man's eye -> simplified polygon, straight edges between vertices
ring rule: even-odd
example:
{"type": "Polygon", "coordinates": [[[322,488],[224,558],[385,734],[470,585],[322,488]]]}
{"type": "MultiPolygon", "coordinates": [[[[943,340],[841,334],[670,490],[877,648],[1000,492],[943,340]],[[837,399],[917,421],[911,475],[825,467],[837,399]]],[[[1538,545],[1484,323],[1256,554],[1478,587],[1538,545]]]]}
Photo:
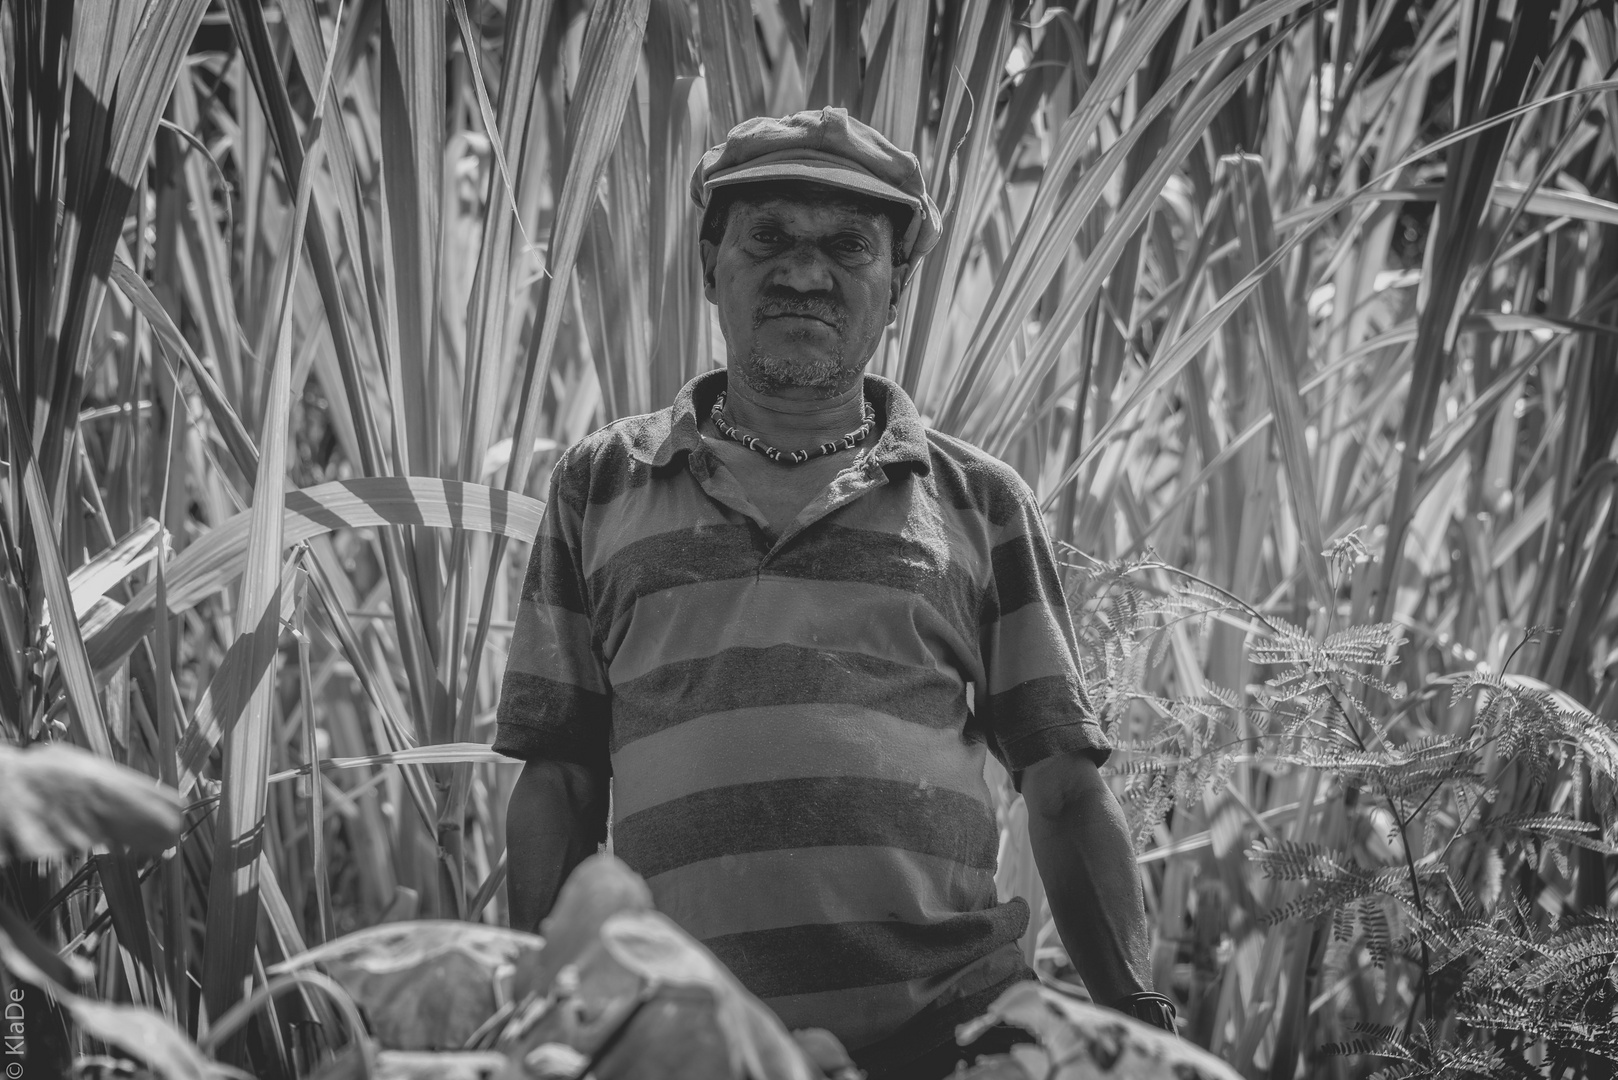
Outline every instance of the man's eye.
{"type": "Polygon", "coordinates": [[[779,242],[781,235],[778,230],[766,228],[755,229],[752,233],[752,238],[757,242],[767,244],[771,244],[779,242]]]}
{"type": "Polygon", "coordinates": [[[850,237],[838,240],[834,245],[839,252],[846,254],[859,254],[864,252],[867,246],[863,240],[850,237]]]}

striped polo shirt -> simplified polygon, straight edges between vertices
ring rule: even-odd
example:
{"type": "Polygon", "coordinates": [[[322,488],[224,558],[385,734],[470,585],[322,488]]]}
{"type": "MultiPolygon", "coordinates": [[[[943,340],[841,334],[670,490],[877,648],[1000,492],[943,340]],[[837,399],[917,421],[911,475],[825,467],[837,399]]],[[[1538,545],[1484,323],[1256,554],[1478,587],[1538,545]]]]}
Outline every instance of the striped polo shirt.
{"type": "Polygon", "coordinates": [[[877,411],[880,435],[776,538],[698,430],[727,376],[717,369],[687,383],[670,409],[609,424],[569,449],[556,464],[543,524],[532,548],[498,710],[495,749],[513,757],[563,759],[612,773],[614,853],[647,879],[657,906],[709,948],[792,1028],[825,1027],[840,1038],[864,1068],[878,1071],[941,1042],[1027,970],[1016,944],[1030,917],[1025,901],[996,899],[997,822],[983,767],[991,751],[1015,774],[1049,755],[1084,750],[1102,762],[1110,748],[1081,685],[1071,624],[1037,502],[1013,469],[977,449],[927,428],[898,385],[867,374],[864,392],[877,411]]]}

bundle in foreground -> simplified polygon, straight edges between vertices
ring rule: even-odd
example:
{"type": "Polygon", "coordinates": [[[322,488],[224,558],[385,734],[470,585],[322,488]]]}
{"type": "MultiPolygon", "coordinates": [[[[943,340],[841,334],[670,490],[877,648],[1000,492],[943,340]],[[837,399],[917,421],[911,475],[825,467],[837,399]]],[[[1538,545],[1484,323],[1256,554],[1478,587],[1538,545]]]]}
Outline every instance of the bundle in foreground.
{"type": "MultiPolygon", "coordinates": [[[[320,966],[356,998],[381,1049],[373,1063],[352,1059],[328,1069],[321,1080],[367,1075],[385,1080],[457,1076],[474,1080],[858,1080],[861,1075],[833,1034],[818,1030],[791,1032],[704,947],[653,908],[646,884],[619,860],[601,854],[584,862],[567,881],[540,936],[464,923],[438,922],[396,923],[357,932],[294,959],[285,968],[320,966]]],[[[980,1021],[962,1026],[958,1037],[967,1044],[994,1022],[1015,1023],[1040,1040],[1009,1055],[985,1056],[960,1075],[978,1080],[1235,1080],[1237,1073],[1207,1053],[1166,1033],[1029,981],[1006,992],[980,1021]]]]}

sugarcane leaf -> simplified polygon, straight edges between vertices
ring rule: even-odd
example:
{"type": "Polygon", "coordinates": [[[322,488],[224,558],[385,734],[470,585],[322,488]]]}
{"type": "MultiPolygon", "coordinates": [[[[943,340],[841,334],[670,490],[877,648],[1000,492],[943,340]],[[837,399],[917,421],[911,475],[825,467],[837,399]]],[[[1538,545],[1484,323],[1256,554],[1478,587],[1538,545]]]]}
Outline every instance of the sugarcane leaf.
{"type": "MultiPolygon", "coordinates": [[[[63,681],[66,687],[69,707],[91,748],[103,757],[112,758],[112,744],[96,690],[93,672],[79,626],[55,528],[55,516],[51,511],[25,417],[10,355],[0,356],[0,394],[3,398],[12,453],[12,474],[20,479],[47,602],[55,617],[58,656],[63,681]]],[[[0,350],[8,351],[0,341],[0,350]]]]}
{"type": "Polygon", "coordinates": [[[514,492],[524,488],[530,462],[538,397],[536,390],[546,384],[577,254],[599,181],[613,149],[639,63],[640,45],[648,18],[649,0],[604,0],[591,9],[575,94],[567,114],[568,165],[553,220],[541,324],[532,336],[526,357],[505,487],[514,492]]]}
{"type": "MultiPolygon", "coordinates": [[[[203,990],[211,1015],[222,1016],[241,996],[244,977],[251,972],[259,910],[259,853],[263,835],[275,687],[273,678],[284,595],[282,561],[284,538],[283,491],[286,479],[291,398],[293,301],[301,260],[294,255],[287,263],[273,318],[277,326],[267,395],[245,561],[241,607],[247,620],[246,704],[239,717],[225,716],[221,805],[215,819],[213,858],[208,893],[206,949],[204,955],[203,990]]],[[[335,50],[327,56],[326,71],[317,86],[314,116],[308,136],[310,153],[297,186],[288,251],[295,253],[303,248],[314,175],[319,166],[321,118],[335,50]]]]}
{"type": "MultiPolygon", "coordinates": [[[[461,743],[435,744],[381,753],[348,757],[318,759],[321,770],[338,770],[383,765],[476,764],[514,765],[517,761],[495,751],[485,743],[461,743]]],[[[269,782],[276,783],[311,773],[311,766],[304,765],[270,774],[269,782]]]]}
{"type": "MultiPolygon", "coordinates": [[[[1325,557],[1325,541],[1311,457],[1307,443],[1298,368],[1307,355],[1295,343],[1293,317],[1277,274],[1270,273],[1258,284],[1257,316],[1265,380],[1295,522],[1299,531],[1297,554],[1312,588],[1319,611],[1326,612],[1334,603],[1325,557]]],[[[1236,190],[1232,199],[1239,236],[1254,263],[1262,262],[1275,250],[1276,241],[1262,162],[1255,154],[1228,157],[1221,162],[1236,190]]]]}
{"type": "MultiPolygon", "coordinates": [[[[480,485],[422,477],[366,477],[287,492],[283,512],[286,544],[293,545],[330,532],[392,524],[428,526],[486,532],[525,542],[536,536],[545,504],[529,496],[480,485]]],[[[179,614],[241,578],[252,525],[251,512],[243,511],[212,528],[166,566],[166,586],[170,612],[179,614]]],[[[122,658],[145,633],[155,601],[155,585],[147,585],[105,627],[91,635],[89,647],[97,672],[106,672],[122,658]]]]}
{"type": "Polygon", "coordinates": [[[213,376],[187,343],[167,311],[152,293],[144,280],[123,259],[115,259],[111,268],[110,279],[148,321],[155,332],[164,357],[172,363],[177,357],[192,375],[205,405],[236,464],[246,476],[255,474],[258,462],[257,451],[240,417],[213,376]]]}

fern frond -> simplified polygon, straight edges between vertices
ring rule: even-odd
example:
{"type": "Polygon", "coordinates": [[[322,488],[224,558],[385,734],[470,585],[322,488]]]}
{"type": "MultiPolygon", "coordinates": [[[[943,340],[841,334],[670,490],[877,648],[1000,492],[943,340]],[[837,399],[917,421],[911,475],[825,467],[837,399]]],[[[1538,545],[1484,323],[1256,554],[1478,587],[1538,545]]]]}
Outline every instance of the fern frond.
{"type": "Polygon", "coordinates": [[[1352,858],[1347,852],[1317,844],[1279,839],[1262,838],[1248,850],[1248,859],[1260,866],[1268,877],[1284,880],[1336,880],[1352,873],[1352,858]]]}
{"type": "Polygon", "coordinates": [[[1359,925],[1363,929],[1367,949],[1374,965],[1379,968],[1385,968],[1389,954],[1390,944],[1390,929],[1382,901],[1376,895],[1361,898],[1358,914],[1359,925]]]}
{"type": "Polygon", "coordinates": [[[1498,816],[1489,821],[1485,829],[1532,834],[1562,841],[1605,854],[1618,854],[1618,850],[1604,840],[1589,835],[1600,832],[1600,827],[1596,824],[1579,820],[1563,814],[1539,812],[1518,812],[1498,816]]]}

